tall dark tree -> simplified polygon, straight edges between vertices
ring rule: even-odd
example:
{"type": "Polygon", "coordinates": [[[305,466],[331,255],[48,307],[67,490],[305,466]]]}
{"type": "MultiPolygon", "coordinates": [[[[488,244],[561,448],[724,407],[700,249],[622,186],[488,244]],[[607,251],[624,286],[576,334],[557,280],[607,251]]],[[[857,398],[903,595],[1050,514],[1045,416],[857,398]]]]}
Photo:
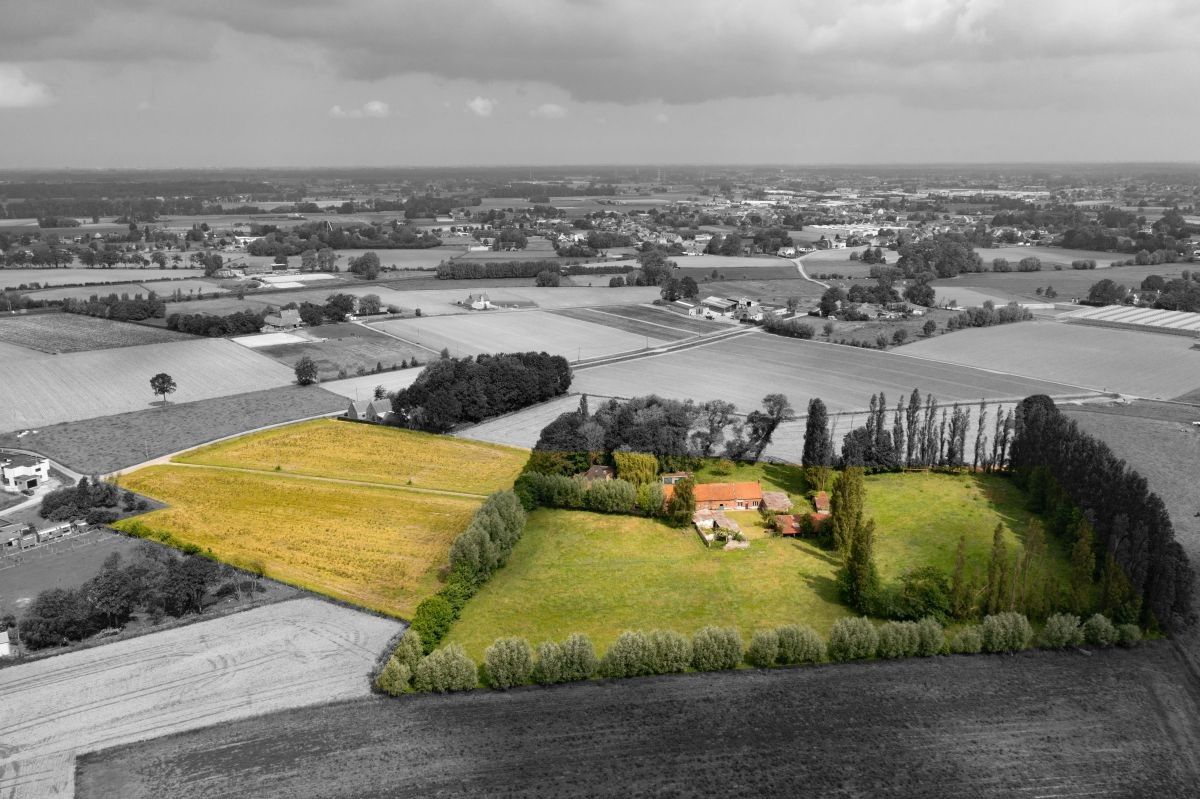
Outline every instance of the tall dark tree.
{"type": "Polygon", "coordinates": [[[826,466],[832,465],[833,453],[833,444],[830,436],[827,409],[824,402],[818,398],[813,398],[808,402],[805,434],[802,457],[802,465],[807,468],[826,466]]]}

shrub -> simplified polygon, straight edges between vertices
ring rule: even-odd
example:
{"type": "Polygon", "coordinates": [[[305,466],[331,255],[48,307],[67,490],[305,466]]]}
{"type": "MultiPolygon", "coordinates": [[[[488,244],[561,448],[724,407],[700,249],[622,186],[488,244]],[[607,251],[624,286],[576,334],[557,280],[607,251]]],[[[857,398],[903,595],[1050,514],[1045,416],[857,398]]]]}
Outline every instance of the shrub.
{"type": "Polygon", "coordinates": [[[664,630],[654,630],[649,635],[649,642],[652,652],[653,673],[658,674],[680,673],[686,671],[692,660],[692,650],[691,643],[687,637],[677,632],[664,630]]]}
{"type": "Polygon", "coordinates": [[[774,665],[778,658],[780,649],[778,633],[774,630],[759,630],[754,633],[749,646],[746,652],[745,659],[747,663],[753,666],[764,668],[774,665]]]}
{"type": "Polygon", "coordinates": [[[820,662],[825,657],[825,646],[823,641],[817,633],[809,626],[790,625],[778,628],[777,633],[779,647],[778,662],[784,665],[789,665],[820,662]]]}
{"type": "Polygon", "coordinates": [[[973,625],[961,629],[955,634],[950,643],[950,648],[952,652],[964,654],[979,654],[983,648],[983,634],[978,626],[973,625]]]}
{"type": "Polygon", "coordinates": [[[1027,648],[1033,636],[1032,628],[1024,615],[1016,612],[1005,612],[985,617],[982,626],[983,650],[991,653],[1014,652],[1027,648]]]}
{"type": "Polygon", "coordinates": [[[653,673],[654,653],[648,637],[642,631],[624,631],[609,648],[601,661],[601,672],[605,677],[616,678],[640,676],[653,673]]]}
{"type": "Polygon", "coordinates": [[[414,672],[421,659],[425,653],[423,649],[421,635],[410,627],[401,638],[391,656],[408,668],[410,673],[414,672]]]}
{"type": "Polygon", "coordinates": [[[435,595],[424,600],[418,605],[409,628],[416,631],[426,653],[430,653],[442,639],[455,619],[455,612],[448,600],[441,596],[435,595]]]}
{"type": "Polygon", "coordinates": [[[385,666],[376,679],[376,689],[391,696],[397,696],[409,689],[412,676],[412,670],[394,655],[387,662],[385,666]]]}
{"type": "Polygon", "coordinates": [[[910,657],[916,654],[920,643],[919,633],[916,622],[901,622],[893,621],[885,623],[878,628],[877,633],[878,640],[876,654],[881,658],[897,658],[910,657]]]}
{"type": "Polygon", "coordinates": [[[1108,618],[1098,613],[1091,616],[1083,625],[1083,636],[1087,643],[1096,646],[1111,646],[1117,641],[1117,629],[1108,618]]]}
{"type": "Polygon", "coordinates": [[[598,673],[599,663],[593,646],[588,636],[578,633],[569,636],[560,647],[560,663],[561,677],[563,681],[578,681],[592,678],[598,673]]]}
{"type": "Polygon", "coordinates": [[[529,682],[533,669],[533,652],[528,642],[522,638],[513,637],[497,639],[484,653],[484,663],[490,685],[495,688],[504,689],[529,682]]]}
{"type": "Polygon", "coordinates": [[[1142,640],[1141,629],[1135,624],[1127,623],[1116,626],[1117,643],[1122,647],[1131,648],[1138,646],[1142,640]]]}
{"type": "Polygon", "coordinates": [[[478,683],[478,672],[474,663],[458,644],[451,644],[446,647],[430,653],[421,660],[413,676],[413,689],[419,692],[436,692],[441,693],[474,689],[478,683]]]}
{"type": "Polygon", "coordinates": [[[1057,613],[1048,617],[1040,637],[1040,643],[1043,647],[1053,649],[1060,649],[1081,643],[1083,639],[1083,632],[1080,626],[1080,617],[1071,614],[1057,613]]]}
{"type": "Polygon", "coordinates": [[[638,511],[647,516],[657,516],[662,514],[664,503],[664,492],[660,483],[647,483],[638,486],[636,504],[638,511]]]}
{"type": "Polygon", "coordinates": [[[738,631],[731,628],[705,627],[694,634],[692,638],[692,667],[698,671],[711,671],[736,668],[742,659],[742,643],[738,631]]]}
{"type": "Polygon", "coordinates": [[[620,479],[594,482],[584,494],[585,505],[588,510],[603,513],[615,513],[628,514],[635,509],[637,497],[637,488],[633,483],[620,479]]]}
{"type": "Polygon", "coordinates": [[[878,634],[873,624],[866,617],[839,619],[832,625],[827,648],[830,659],[836,661],[845,661],[872,657],[877,650],[879,641],[878,634]]]}
{"type": "Polygon", "coordinates": [[[944,651],[946,643],[943,627],[935,618],[927,617],[917,622],[918,644],[916,655],[922,657],[930,657],[938,655],[944,651]]]}
{"type": "Polygon", "coordinates": [[[555,642],[547,641],[539,645],[537,651],[537,661],[532,675],[535,682],[542,685],[554,684],[564,681],[564,659],[562,647],[555,642]]]}

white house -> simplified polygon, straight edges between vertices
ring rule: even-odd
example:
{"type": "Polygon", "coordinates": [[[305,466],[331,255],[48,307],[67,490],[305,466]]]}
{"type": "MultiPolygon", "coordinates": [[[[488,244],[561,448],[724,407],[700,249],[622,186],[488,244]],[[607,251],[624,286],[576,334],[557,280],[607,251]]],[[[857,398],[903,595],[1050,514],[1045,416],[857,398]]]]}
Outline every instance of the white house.
{"type": "Polygon", "coordinates": [[[5,452],[0,454],[0,488],[9,493],[18,493],[23,490],[35,488],[45,483],[49,478],[49,462],[46,458],[32,455],[5,452]]]}
{"type": "Polygon", "coordinates": [[[480,294],[472,294],[468,296],[467,300],[462,304],[474,310],[480,310],[495,309],[499,307],[492,303],[485,292],[480,294]]]}

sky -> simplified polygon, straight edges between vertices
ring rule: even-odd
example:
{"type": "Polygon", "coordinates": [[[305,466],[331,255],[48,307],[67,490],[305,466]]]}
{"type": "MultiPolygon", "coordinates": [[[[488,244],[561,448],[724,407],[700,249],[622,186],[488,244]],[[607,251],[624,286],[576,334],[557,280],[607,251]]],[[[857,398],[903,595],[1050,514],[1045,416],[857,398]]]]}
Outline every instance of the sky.
{"type": "Polygon", "coordinates": [[[1200,70],[1200,3],[1189,0],[599,0],[40,0],[0,0],[0,168],[539,164],[866,163],[1128,161],[1200,161],[1200,106],[1191,83],[1200,70]]]}

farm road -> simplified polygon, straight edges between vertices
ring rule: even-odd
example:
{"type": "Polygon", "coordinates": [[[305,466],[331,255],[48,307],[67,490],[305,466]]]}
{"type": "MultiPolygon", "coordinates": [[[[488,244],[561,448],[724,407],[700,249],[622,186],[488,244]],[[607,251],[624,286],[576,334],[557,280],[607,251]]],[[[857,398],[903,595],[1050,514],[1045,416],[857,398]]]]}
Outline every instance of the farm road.
{"type": "Polygon", "coordinates": [[[0,669],[0,799],[21,799],[73,795],[75,754],[268,712],[366,695],[370,686],[366,678],[387,641],[402,628],[400,623],[306,597],[128,640],[0,669]]]}

